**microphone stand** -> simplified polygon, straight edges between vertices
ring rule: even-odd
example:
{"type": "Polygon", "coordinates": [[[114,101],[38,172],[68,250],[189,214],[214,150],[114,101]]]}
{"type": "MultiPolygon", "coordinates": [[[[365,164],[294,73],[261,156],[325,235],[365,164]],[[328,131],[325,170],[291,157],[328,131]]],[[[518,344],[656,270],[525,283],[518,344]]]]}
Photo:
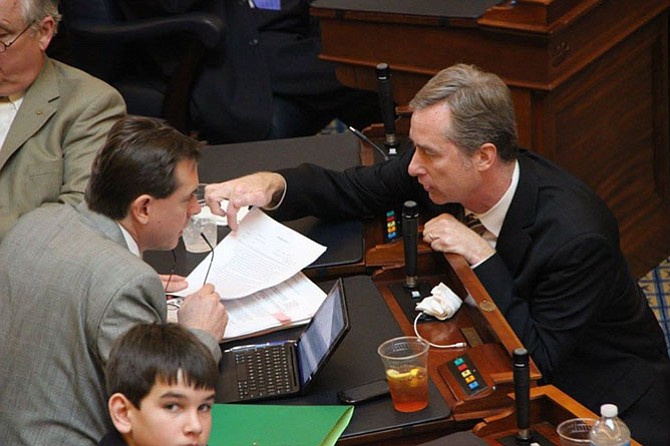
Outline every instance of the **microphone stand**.
{"type": "Polygon", "coordinates": [[[417,263],[418,250],[417,245],[418,221],[418,206],[415,201],[409,200],[404,202],[403,206],[402,215],[403,241],[404,245],[405,267],[406,271],[405,288],[412,290],[418,288],[417,263]]]}
{"type": "Polygon", "coordinates": [[[385,134],[385,146],[390,156],[397,155],[397,151],[399,144],[395,132],[395,127],[396,113],[392,89],[390,67],[385,63],[379,63],[376,67],[376,73],[378,88],[379,99],[385,134]]]}
{"type": "Polygon", "coordinates": [[[529,445],[533,437],[530,428],[530,381],[529,358],[527,350],[523,348],[518,348],[513,351],[513,375],[515,396],[516,412],[516,416],[518,431],[516,438],[518,445],[529,445]]]}
{"type": "Polygon", "coordinates": [[[510,435],[495,439],[500,444],[506,446],[552,446],[555,444],[541,433],[530,429],[530,377],[529,354],[525,348],[516,348],[513,352],[512,357],[516,421],[518,430],[516,435],[510,435]]]}

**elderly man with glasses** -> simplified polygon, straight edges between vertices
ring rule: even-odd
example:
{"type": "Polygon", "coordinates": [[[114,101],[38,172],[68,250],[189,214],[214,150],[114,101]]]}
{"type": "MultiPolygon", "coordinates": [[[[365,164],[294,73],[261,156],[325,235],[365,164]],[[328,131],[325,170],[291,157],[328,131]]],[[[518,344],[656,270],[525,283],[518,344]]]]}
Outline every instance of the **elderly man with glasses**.
{"type": "Polygon", "coordinates": [[[57,0],[0,0],[0,241],[18,217],[46,203],[81,203],[94,156],[114,122],[125,115],[125,105],[119,93],[107,84],[81,71],[48,58],[45,52],[56,31],[59,18],[57,0]]]}

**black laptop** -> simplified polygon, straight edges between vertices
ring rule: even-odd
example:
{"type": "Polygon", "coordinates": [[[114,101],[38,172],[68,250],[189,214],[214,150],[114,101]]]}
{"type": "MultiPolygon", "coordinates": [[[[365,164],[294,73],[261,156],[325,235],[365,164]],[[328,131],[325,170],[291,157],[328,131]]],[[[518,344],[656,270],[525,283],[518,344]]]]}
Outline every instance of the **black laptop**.
{"type": "Polygon", "coordinates": [[[223,351],[222,362],[223,375],[218,392],[217,402],[231,402],[250,401],[305,393],[350,329],[350,323],[342,280],[338,279],[333,286],[324,301],[297,340],[287,340],[276,342],[238,346],[223,351]]]}

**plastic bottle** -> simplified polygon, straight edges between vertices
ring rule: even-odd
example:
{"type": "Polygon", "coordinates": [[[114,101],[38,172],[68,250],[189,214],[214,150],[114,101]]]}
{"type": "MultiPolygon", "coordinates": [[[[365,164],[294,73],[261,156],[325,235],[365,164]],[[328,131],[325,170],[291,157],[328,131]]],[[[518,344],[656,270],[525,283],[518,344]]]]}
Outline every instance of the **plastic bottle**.
{"type": "Polygon", "coordinates": [[[603,404],[601,407],[601,418],[595,424],[590,433],[590,442],[591,446],[630,446],[630,433],[629,429],[623,421],[617,417],[618,413],[618,409],[616,405],[612,404],[603,404]]]}

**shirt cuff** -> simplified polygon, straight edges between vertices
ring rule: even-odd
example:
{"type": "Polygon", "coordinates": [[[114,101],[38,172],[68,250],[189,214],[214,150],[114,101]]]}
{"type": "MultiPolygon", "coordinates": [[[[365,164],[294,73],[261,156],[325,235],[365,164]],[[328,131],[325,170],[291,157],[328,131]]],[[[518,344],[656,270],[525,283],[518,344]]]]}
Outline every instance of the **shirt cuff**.
{"type": "Polygon", "coordinates": [[[268,211],[273,211],[279,208],[283,202],[286,195],[287,189],[287,184],[286,180],[283,175],[280,175],[281,178],[284,185],[283,190],[282,196],[281,197],[275,205],[270,207],[262,207],[263,210],[268,211]]]}
{"type": "Polygon", "coordinates": [[[493,251],[492,254],[485,258],[475,264],[474,264],[469,267],[473,270],[488,260],[495,255],[496,251],[493,251]]]}

